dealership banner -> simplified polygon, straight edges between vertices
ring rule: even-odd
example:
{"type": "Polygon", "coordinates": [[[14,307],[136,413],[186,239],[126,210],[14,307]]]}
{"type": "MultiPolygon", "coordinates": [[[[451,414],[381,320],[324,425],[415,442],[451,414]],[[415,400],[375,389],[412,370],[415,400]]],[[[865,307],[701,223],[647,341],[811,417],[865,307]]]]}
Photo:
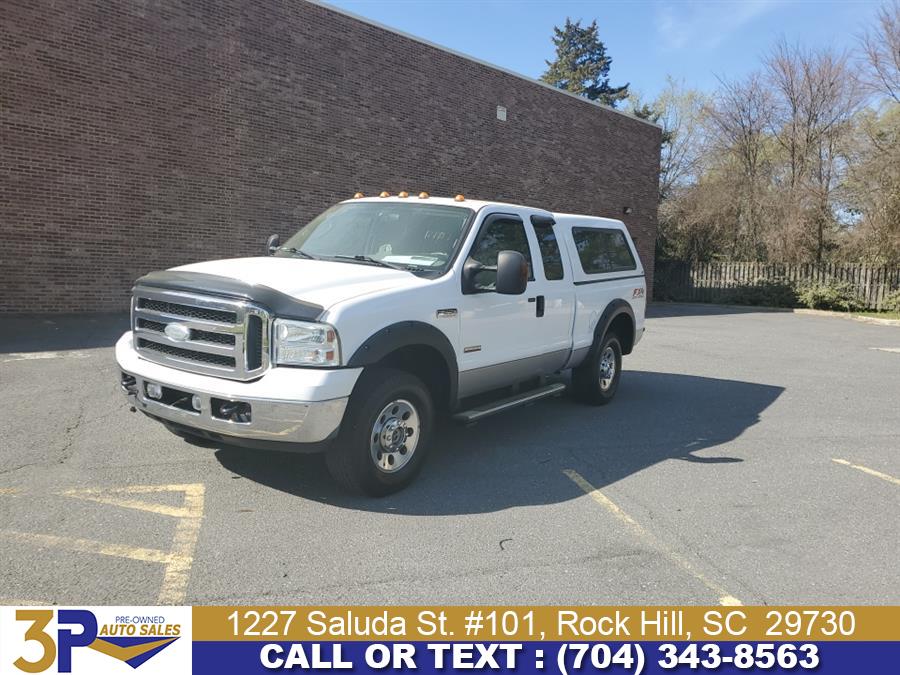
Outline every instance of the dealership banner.
{"type": "Polygon", "coordinates": [[[114,674],[119,673],[258,673],[292,671],[374,673],[418,671],[424,673],[471,671],[574,675],[578,673],[748,672],[895,673],[900,665],[900,607],[598,607],[584,606],[562,607],[426,607],[176,607],[0,607],[0,675],[30,673],[114,674]]]}

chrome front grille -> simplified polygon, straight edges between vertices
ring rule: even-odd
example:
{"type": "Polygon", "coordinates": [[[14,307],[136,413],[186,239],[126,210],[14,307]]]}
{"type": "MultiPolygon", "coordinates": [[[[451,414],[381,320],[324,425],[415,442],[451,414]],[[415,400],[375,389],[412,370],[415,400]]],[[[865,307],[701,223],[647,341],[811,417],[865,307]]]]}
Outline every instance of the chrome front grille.
{"type": "Polygon", "coordinates": [[[248,380],[260,376],[269,366],[269,333],[270,317],[266,311],[250,303],[176,291],[136,287],[132,301],[132,326],[136,350],[147,360],[183,370],[233,379],[248,380]],[[168,328],[177,323],[177,329],[168,328]]]}

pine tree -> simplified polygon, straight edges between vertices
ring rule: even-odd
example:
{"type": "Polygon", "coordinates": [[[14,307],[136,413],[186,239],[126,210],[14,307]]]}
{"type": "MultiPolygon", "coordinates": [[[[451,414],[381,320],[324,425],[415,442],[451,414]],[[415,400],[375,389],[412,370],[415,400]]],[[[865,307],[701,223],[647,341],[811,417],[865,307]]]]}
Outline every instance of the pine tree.
{"type": "Polygon", "coordinates": [[[555,27],[553,40],[556,50],[556,57],[554,61],[547,61],[548,70],[540,77],[543,81],[556,87],[612,107],[628,96],[628,84],[617,87],[610,86],[608,77],[612,59],[607,55],[605,46],[598,36],[598,28],[595,20],[588,27],[582,27],[580,20],[573,22],[567,17],[564,28],[555,27]]]}

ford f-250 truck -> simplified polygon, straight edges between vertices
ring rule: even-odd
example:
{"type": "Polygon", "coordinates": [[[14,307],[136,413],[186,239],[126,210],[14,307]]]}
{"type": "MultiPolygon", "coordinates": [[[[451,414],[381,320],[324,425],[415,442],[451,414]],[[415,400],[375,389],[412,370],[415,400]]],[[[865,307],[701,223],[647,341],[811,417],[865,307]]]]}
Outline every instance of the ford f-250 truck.
{"type": "Polygon", "coordinates": [[[593,405],[605,404],[614,397],[620,380],[622,356],[631,352],[644,333],[645,283],[643,267],[626,227],[619,220],[557,213],[512,204],[402,194],[365,198],[360,193],[322,213],[281,245],[276,234],[269,238],[265,256],[203,262],[140,277],[133,290],[132,327],[115,345],[122,386],[135,408],[180,434],[253,448],[325,452],[330,473],[348,490],[381,496],[403,488],[415,477],[427,455],[437,415],[447,414],[464,423],[561,392],[566,385],[551,376],[570,369],[574,396],[593,405]]]}

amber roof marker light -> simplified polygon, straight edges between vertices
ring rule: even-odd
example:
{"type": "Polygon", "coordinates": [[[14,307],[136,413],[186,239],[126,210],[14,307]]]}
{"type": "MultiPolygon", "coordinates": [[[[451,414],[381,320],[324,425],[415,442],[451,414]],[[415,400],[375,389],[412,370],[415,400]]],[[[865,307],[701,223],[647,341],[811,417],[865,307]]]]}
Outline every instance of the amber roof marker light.
{"type": "Polygon", "coordinates": [[[356,192],[353,196],[354,199],[360,199],[364,197],[364,194],[361,192],[356,192]]]}
{"type": "Polygon", "coordinates": [[[409,193],[406,191],[402,191],[398,193],[398,197],[401,198],[407,198],[409,197],[409,193]]]}
{"type": "Polygon", "coordinates": [[[379,196],[379,197],[384,198],[390,197],[390,193],[387,191],[382,191],[379,196]]]}
{"type": "Polygon", "coordinates": [[[418,198],[421,199],[427,199],[429,198],[429,194],[426,192],[423,191],[419,193],[418,198]]]}
{"type": "Polygon", "coordinates": [[[465,201],[465,199],[464,195],[460,194],[458,194],[454,197],[454,201],[459,202],[465,201]]]}

